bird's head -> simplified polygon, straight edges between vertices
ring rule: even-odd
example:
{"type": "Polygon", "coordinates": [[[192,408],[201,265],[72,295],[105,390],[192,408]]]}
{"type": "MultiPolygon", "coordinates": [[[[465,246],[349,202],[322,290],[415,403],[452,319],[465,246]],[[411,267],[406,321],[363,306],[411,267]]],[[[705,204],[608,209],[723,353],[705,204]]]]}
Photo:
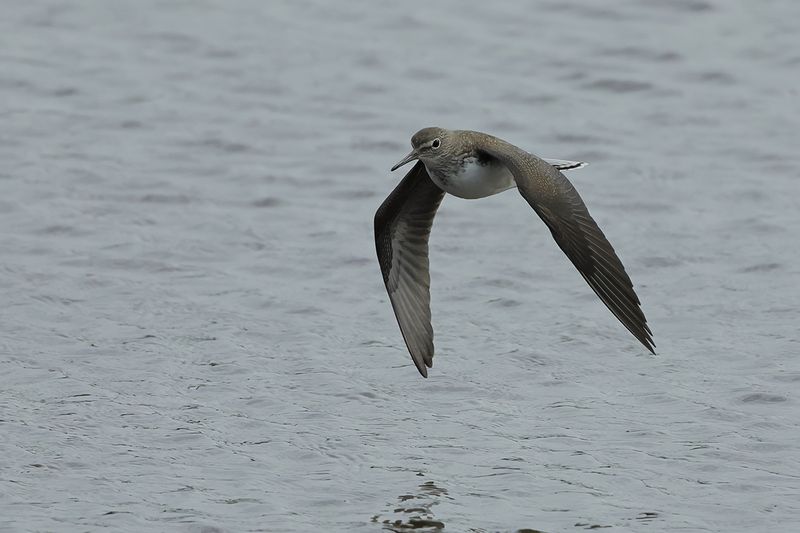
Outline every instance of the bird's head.
{"type": "Polygon", "coordinates": [[[429,127],[420,130],[412,136],[411,142],[412,150],[408,155],[390,169],[393,171],[412,161],[419,159],[428,166],[431,162],[435,167],[437,161],[445,158],[446,149],[450,138],[448,130],[436,127],[429,127]]]}

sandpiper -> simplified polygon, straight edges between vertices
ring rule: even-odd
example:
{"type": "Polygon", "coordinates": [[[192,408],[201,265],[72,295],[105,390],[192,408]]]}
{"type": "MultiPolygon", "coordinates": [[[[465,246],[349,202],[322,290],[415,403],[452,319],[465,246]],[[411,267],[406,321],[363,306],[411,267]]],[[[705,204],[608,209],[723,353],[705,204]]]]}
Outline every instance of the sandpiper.
{"type": "Polygon", "coordinates": [[[540,158],[496,137],[481,132],[430,127],[418,131],[411,139],[412,151],[393,167],[392,171],[412,161],[418,161],[381,205],[375,216],[375,236],[378,259],[388,293],[403,336],[414,363],[423,377],[427,377],[427,368],[432,367],[434,351],[430,306],[430,286],[428,241],[433,220],[445,193],[468,199],[484,198],[515,187],[549,228],[555,241],[597,295],[623,325],[653,354],[655,344],[632,283],[615,251],[593,219],[575,187],[560,171],[581,167],[585,163],[540,158]]]}

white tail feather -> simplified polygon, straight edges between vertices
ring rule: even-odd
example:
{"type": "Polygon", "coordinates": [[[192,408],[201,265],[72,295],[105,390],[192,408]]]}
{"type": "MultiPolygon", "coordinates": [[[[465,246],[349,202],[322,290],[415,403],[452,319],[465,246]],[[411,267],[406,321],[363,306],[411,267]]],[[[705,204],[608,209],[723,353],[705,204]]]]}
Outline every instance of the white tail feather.
{"type": "Polygon", "coordinates": [[[552,165],[560,171],[578,169],[584,167],[589,163],[583,162],[558,159],[543,158],[543,160],[552,165]]]}

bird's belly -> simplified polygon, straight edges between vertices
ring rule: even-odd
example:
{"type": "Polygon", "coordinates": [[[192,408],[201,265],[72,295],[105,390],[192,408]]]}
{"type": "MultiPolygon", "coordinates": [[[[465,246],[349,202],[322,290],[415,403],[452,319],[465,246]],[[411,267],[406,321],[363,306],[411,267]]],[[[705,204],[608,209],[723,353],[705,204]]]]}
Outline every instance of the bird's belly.
{"type": "Polygon", "coordinates": [[[482,163],[475,159],[470,159],[461,167],[459,172],[446,176],[442,176],[429,172],[430,177],[442,190],[455,196],[467,199],[475,199],[490,196],[516,186],[512,173],[504,165],[493,162],[482,163]]]}

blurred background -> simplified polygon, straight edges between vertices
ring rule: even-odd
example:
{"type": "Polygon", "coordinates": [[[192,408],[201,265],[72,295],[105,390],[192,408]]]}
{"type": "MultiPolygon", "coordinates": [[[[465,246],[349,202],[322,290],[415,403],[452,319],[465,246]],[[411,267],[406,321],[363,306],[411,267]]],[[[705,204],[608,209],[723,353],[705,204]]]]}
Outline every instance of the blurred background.
{"type": "Polygon", "coordinates": [[[0,529],[11,531],[403,531],[556,532],[608,527],[613,531],[788,531],[800,526],[798,246],[799,3],[787,0],[414,2],[99,0],[2,2],[0,46],[0,529]],[[514,190],[478,202],[446,197],[435,223],[431,241],[432,307],[438,354],[428,380],[420,379],[402,342],[375,258],[371,217],[403,174],[387,170],[408,152],[410,135],[428,125],[490,132],[541,156],[589,161],[589,167],[568,174],[628,268],[655,335],[658,356],[649,355],[601,304],[555,245],[547,229],[514,190]]]}

